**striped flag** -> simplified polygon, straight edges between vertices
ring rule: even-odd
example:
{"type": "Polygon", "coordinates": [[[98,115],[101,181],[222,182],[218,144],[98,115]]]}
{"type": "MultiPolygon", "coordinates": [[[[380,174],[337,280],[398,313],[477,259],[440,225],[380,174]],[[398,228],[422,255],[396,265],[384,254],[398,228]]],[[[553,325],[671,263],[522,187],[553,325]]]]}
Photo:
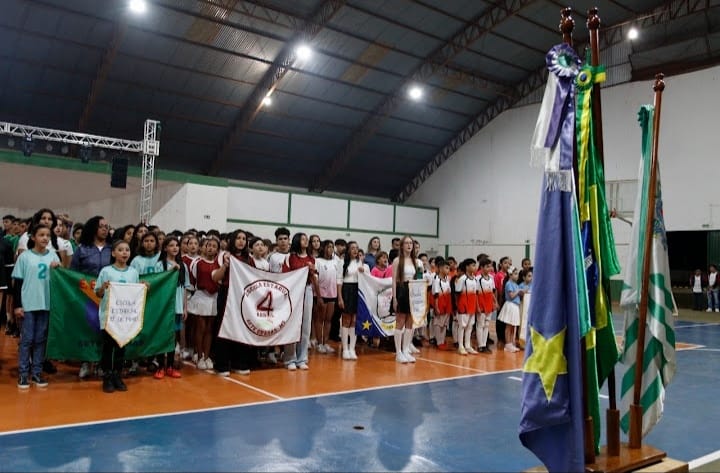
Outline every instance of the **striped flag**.
{"type": "Polygon", "coordinates": [[[663,215],[659,169],[656,183],[650,183],[651,150],[653,138],[652,129],[654,109],[651,105],[641,107],[639,118],[642,130],[642,156],[640,165],[639,190],[635,208],[635,217],[632,229],[632,239],[621,297],[621,305],[625,310],[625,340],[621,360],[624,370],[621,387],[621,424],[623,431],[628,432],[630,424],[629,407],[633,401],[639,318],[638,306],[640,301],[644,249],[646,244],[652,245],[650,266],[647,322],[645,336],[641,399],[642,413],[642,435],[645,436],[662,417],[665,389],[674,376],[676,368],[673,316],[674,304],[671,290],[666,237],[663,215]],[[656,185],[656,202],[652,213],[648,212],[648,193],[651,185],[656,185]],[[647,218],[654,218],[652,241],[644,242],[647,218]]]}

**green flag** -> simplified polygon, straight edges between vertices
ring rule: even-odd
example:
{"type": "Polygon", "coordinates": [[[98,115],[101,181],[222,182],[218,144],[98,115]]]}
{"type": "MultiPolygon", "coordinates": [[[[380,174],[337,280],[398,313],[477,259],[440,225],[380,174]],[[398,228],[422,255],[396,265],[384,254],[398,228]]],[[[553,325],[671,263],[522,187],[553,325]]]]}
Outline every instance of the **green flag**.
{"type": "Polygon", "coordinates": [[[673,317],[675,306],[672,294],[662,202],[659,168],[656,183],[650,182],[652,135],[654,108],[647,105],[640,108],[639,119],[642,129],[642,154],[639,181],[640,185],[636,202],[631,244],[621,297],[621,305],[625,311],[625,341],[621,360],[624,370],[621,386],[621,425],[626,434],[630,428],[629,407],[633,401],[639,320],[639,310],[645,244],[652,244],[649,278],[647,322],[645,334],[641,398],[640,402],[643,414],[641,435],[645,436],[662,417],[665,389],[674,376],[676,368],[674,325],[673,317]],[[648,209],[648,194],[652,185],[656,185],[656,200],[654,209],[648,209]],[[650,242],[645,241],[646,224],[649,218],[653,218],[653,234],[650,242]]]}
{"type": "MultiPolygon", "coordinates": [[[[98,306],[100,299],[94,294],[95,277],[63,268],[58,268],[51,272],[50,289],[51,293],[50,320],[48,337],[47,356],[50,359],[90,361],[99,361],[101,357],[102,341],[98,316],[98,306]]],[[[178,271],[168,271],[141,276],[141,281],[149,283],[142,330],[126,347],[125,358],[132,359],[151,356],[172,351],[175,345],[174,325],[175,313],[175,293],[178,281],[178,271]]]]}

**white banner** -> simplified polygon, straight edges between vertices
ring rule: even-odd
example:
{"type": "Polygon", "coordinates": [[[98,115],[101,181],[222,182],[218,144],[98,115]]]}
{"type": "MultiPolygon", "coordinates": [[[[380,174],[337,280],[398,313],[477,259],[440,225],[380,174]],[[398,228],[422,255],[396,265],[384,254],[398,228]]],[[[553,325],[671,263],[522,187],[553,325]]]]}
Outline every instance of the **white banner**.
{"type": "Polygon", "coordinates": [[[308,267],[286,273],[271,273],[259,270],[241,262],[234,258],[230,258],[229,292],[223,322],[219,333],[219,337],[228,339],[255,346],[273,346],[299,342],[301,330],[305,289],[308,275],[308,267]]]}
{"type": "Polygon", "coordinates": [[[124,347],[138,335],[142,329],[144,315],[147,286],[141,283],[110,283],[106,308],[107,320],[105,329],[112,338],[117,342],[120,347],[124,347]]]}
{"type": "Polygon", "coordinates": [[[522,298],[520,314],[521,312],[521,322],[519,334],[519,338],[524,344],[526,341],[526,336],[528,316],[528,312],[530,304],[531,298],[531,293],[525,293],[522,298]]]}
{"type": "Polygon", "coordinates": [[[394,335],[396,321],[391,309],[392,299],[392,278],[377,278],[363,272],[358,274],[359,295],[358,308],[356,319],[356,332],[360,335],[385,337],[394,335]]]}
{"type": "Polygon", "coordinates": [[[413,317],[413,328],[419,328],[427,325],[426,315],[428,310],[427,299],[427,281],[423,279],[413,280],[408,281],[409,291],[409,300],[411,316],[413,317]]]}

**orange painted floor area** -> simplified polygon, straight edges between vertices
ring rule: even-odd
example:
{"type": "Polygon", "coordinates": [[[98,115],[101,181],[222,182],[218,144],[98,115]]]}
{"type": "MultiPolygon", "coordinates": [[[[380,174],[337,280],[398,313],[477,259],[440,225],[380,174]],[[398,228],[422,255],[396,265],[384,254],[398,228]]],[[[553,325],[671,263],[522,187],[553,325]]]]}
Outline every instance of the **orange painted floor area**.
{"type": "Polygon", "coordinates": [[[462,356],[453,351],[442,351],[429,347],[422,348],[417,363],[404,365],[395,362],[394,354],[358,345],[358,361],[343,361],[338,354],[330,355],[310,353],[310,370],[290,372],[280,366],[258,369],[247,376],[233,375],[226,379],[185,364],[181,379],[154,380],[149,373],[124,379],[129,389],[124,393],[104,394],[99,379],[81,381],[77,376],[79,366],[56,363],[58,374],[48,376],[50,384],[47,388],[32,387],[24,392],[17,388],[17,339],[0,334],[0,432],[177,412],[237,405],[423,382],[501,371],[520,369],[523,358],[523,353],[494,352],[490,355],[474,355],[462,356]]]}

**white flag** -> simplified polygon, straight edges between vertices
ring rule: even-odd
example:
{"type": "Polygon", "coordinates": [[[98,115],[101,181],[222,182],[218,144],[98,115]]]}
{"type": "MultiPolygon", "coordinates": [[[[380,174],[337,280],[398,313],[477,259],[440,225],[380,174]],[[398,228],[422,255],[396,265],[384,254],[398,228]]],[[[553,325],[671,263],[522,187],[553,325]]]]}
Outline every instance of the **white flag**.
{"type": "Polygon", "coordinates": [[[105,329],[112,338],[117,342],[120,347],[124,347],[138,335],[142,329],[143,324],[147,286],[141,283],[113,283],[109,285],[106,310],[107,320],[105,329]]]}
{"type": "Polygon", "coordinates": [[[377,278],[364,272],[358,273],[359,297],[356,321],[357,333],[364,336],[379,337],[392,336],[396,326],[395,315],[392,311],[392,278],[377,278]]]}
{"type": "Polygon", "coordinates": [[[305,290],[308,274],[308,267],[286,273],[272,273],[259,270],[241,262],[234,258],[230,258],[229,292],[223,322],[219,333],[219,337],[228,339],[255,346],[273,346],[299,342],[301,330],[305,290]]]}

